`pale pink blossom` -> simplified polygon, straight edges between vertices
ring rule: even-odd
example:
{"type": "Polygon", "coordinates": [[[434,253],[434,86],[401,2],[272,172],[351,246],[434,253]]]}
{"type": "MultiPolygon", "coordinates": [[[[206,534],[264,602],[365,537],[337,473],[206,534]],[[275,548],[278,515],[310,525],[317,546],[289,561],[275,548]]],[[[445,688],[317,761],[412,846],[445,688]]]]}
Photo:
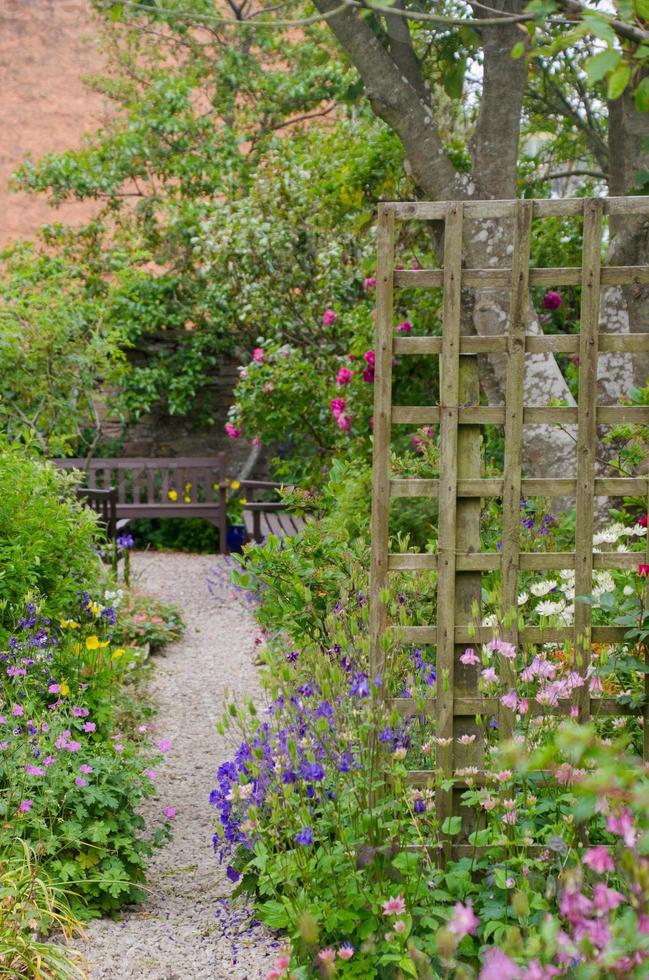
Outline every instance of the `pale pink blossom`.
{"type": "Polygon", "coordinates": [[[478,980],[518,980],[521,976],[521,970],[519,966],[499,948],[493,947],[485,952],[483,960],[483,966],[479,975],[478,980]]]}
{"type": "Polygon", "coordinates": [[[472,902],[468,900],[465,906],[460,902],[456,903],[453,915],[449,921],[448,926],[449,930],[453,933],[460,939],[467,935],[475,933],[476,929],[479,924],[479,920],[473,912],[472,902]]]}
{"type": "Polygon", "coordinates": [[[405,899],[400,895],[398,896],[390,898],[382,903],[382,908],[384,916],[399,915],[403,914],[406,908],[405,899]]]}
{"type": "Polygon", "coordinates": [[[589,849],[583,857],[583,863],[587,865],[597,873],[601,874],[614,871],[615,865],[607,848],[602,845],[598,845],[589,849]]]}
{"type": "Polygon", "coordinates": [[[460,662],[465,665],[475,665],[480,663],[480,660],[476,654],[473,648],[467,648],[464,652],[460,657],[460,662]]]}

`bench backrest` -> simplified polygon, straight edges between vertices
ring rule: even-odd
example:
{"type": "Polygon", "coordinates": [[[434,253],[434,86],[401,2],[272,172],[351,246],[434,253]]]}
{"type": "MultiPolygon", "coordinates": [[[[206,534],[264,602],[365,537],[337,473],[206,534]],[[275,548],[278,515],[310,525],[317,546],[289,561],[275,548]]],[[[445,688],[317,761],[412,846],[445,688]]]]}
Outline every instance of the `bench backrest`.
{"type": "Polygon", "coordinates": [[[76,490],[77,498],[97,514],[109,540],[115,539],[117,531],[116,511],[117,497],[115,488],[100,489],[83,487],[76,490]]]}
{"type": "Polygon", "coordinates": [[[210,503],[219,501],[219,485],[225,482],[225,452],[211,457],[150,457],[75,459],[57,459],[52,461],[61,468],[83,470],[87,475],[87,489],[107,489],[115,486],[118,504],[166,504],[171,501],[199,503],[210,503]]]}

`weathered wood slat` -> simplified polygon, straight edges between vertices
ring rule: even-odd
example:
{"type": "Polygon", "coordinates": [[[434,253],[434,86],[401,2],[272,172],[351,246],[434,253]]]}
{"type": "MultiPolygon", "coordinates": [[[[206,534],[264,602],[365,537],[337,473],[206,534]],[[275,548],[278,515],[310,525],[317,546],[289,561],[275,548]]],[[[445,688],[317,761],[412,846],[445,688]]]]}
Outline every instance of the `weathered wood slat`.
{"type": "MultiPolygon", "coordinates": [[[[577,267],[528,268],[530,286],[545,287],[578,286],[581,282],[581,268],[577,267]]],[[[505,289],[512,288],[512,268],[496,269],[467,269],[463,271],[463,284],[465,288],[494,288],[505,289]]],[[[645,266],[608,266],[601,269],[601,286],[613,286],[636,283],[642,285],[649,283],[649,268],[645,266]]],[[[398,288],[440,288],[443,284],[443,274],[441,270],[394,270],[394,285],[398,288]]]]}
{"type": "MultiPolygon", "coordinates": [[[[446,212],[444,238],[444,292],[443,313],[444,331],[440,367],[440,452],[438,574],[438,634],[437,653],[438,691],[437,732],[441,737],[450,739],[450,744],[440,748],[438,759],[441,770],[448,776],[453,770],[454,762],[453,736],[454,732],[453,703],[455,647],[454,637],[456,573],[455,563],[456,537],[459,391],[460,384],[461,280],[463,211],[461,204],[450,204],[446,212]]],[[[437,795],[437,813],[441,822],[452,813],[452,793],[440,790],[437,795]]]]}
{"type": "MultiPolygon", "coordinates": [[[[575,568],[575,552],[524,552],[519,555],[519,566],[521,570],[534,571],[555,571],[575,568]]],[[[498,552],[476,552],[472,553],[456,553],[456,568],[461,571],[496,571],[502,568],[502,554],[498,552]]],[[[390,553],[388,559],[388,567],[390,571],[405,570],[435,570],[438,566],[438,555],[423,553],[390,553]]],[[[635,570],[644,558],[643,552],[605,552],[593,554],[593,567],[598,570],[626,569],[635,570]]]]}
{"type": "MultiPolygon", "coordinates": [[[[628,424],[645,425],[649,424],[649,406],[624,406],[599,406],[596,410],[596,420],[598,425],[613,425],[628,424]]],[[[578,417],[578,407],[524,407],[523,424],[576,424],[578,417]]],[[[440,419],[440,406],[392,406],[392,423],[397,424],[412,424],[421,425],[438,423],[440,419]]],[[[504,424],[505,411],[503,407],[481,407],[475,408],[460,408],[459,413],[459,424],[504,424]]]]}
{"type": "MultiPolygon", "coordinates": [[[[423,220],[444,220],[448,202],[393,202],[381,204],[383,208],[392,210],[396,219],[402,221],[414,219],[423,220]]],[[[470,220],[511,218],[514,214],[517,202],[513,200],[498,201],[494,200],[483,201],[472,200],[463,202],[465,217],[470,220]]],[[[535,218],[581,216],[583,207],[583,199],[542,199],[533,201],[535,218]]],[[[617,215],[630,214],[634,215],[649,214],[649,198],[640,196],[603,198],[604,214],[617,215]]]]}
{"type": "MultiPolygon", "coordinates": [[[[579,349],[579,334],[555,334],[539,335],[525,334],[525,352],[530,354],[535,353],[577,353],[579,349]]],[[[649,352],[649,334],[611,334],[599,333],[599,352],[631,353],[649,352]]],[[[412,336],[408,337],[394,337],[394,355],[435,355],[441,352],[442,338],[437,336],[412,336]]],[[[471,336],[467,335],[460,338],[460,352],[466,354],[477,353],[505,353],[508,349],[508,335],[482,336],[471,336]]]]}
{"type": "Polygon", "coordinates": [[[371,530],[371,555],[369,601],[369,640],[370,644],[369,663],[372,676],[383,673],[384,657],[381,641],[386,626],[386,609],[380,595],[388,583],[387,555],[388,551],[390,494],[389,489],[389,462],[391,435],[391,425],[393,334],[393,280],[395,219],[393,210],[380,205],[379,209],[376,302],[376,326],[372,489],[371,530]]]}
{"type": "MultiPolygon", "coordinates": [[[[562,644],[571,643],[574,638],[574,629],[571,625],[564,627],[526,627],[519,631],[519,643],[533,645],[551,643],[562,644]]],[[[437,626],[393,627],[401,641],[408,644],[429,645],[437,645],[437,626]]],[[[494,631],[491,627],[455,628],[455,643],[485,643],[494,638],[494,631]]],[[[622,641],[628,631],[626,627],[602,626],[593,626],[591,633],[593,643],[614,643],[622,641]]]]}
{"type": "MultiPolygon", "coordinates": [[[[454,715],[468,717],[497,715],[501,703],[497,697],[454,697],[454,715]]],[[[437,702],[435,698],[418,699],[408,698],[388,698],[385,702],[386,710],[396,710],[402,718],[416,717],[422,714],[431,716],[435,714],[437,702]]],[[[590,698],[589,711],[592,716],[637,716],[642,714],[643,709],[620,704],[613,698],[590,698]]],[[[532,701],[529,706],[529,715],[541,715],[566,716],[570,714],[571,700],[565,700],[554,706],[540,705],[532,701]]]]}
{"type": "MultiPolygon", "coordinates": [[[[576,449],[577,466],[575,550],[575,595],[583,595],[592,592],[594,504],[593,488],[595,472],[597,433],[596,409],[597,401],[598,328],[600,308],[601,237],[603,210],[602,201],[595,199],[584,202],[579,365],[579,393],[577,443],[576,449]]],[[[575,604],[574,622],[575,626],[574,661],[575,669],[585,678],[590,664],[592,615],[590,604],[581,602],[575,604]]],[[[585,683],[579,691],[579,716],[582,721],[587,720],[589,713],[588,687],[585,683]]]]}
{"type": "MultiPolygon", "coordinates": [[[[504,640],[518,645],[517,604],[520,545],[520,502],[522,493],[523,439],[523,423],[525,380],[525,336],[529,296],[529,259],[533,210],[530,202],[519,201],[516,208],[512,260],[512,290],[509,319],[509,351],[505,399],[505,447],[502,510],[503,518],[501,581],[504,640]]],[[[516,683],[515,666],[510,660],[501,657],[500,670],[506,691],[514,689],[516,683]]],[[[499,714],[500,728],[504,739],[511,738],[515,718],[512,712],[501,704],[499,714]]]]}
{"type": "MultiPolygon", "coordinates": [[[[530,497],[574,496],[577,484],[576,479],[548,478],[524,478],[521,482],[522,496],[530,497]]],[[[646,481],[644,477],[614,478],[594,478],[594,496],[643,496],[646,489],[646,481]]],[[[407,479],[392,479],[389,484],[392,498],[413,497],[436,497],[438,493],[438,479],[409,478],[407,479]]],[[[500,478],[484,478],[472,480],[458,480],[458,497],[498,497],[503,495],[504,480],[500,478]]]]}

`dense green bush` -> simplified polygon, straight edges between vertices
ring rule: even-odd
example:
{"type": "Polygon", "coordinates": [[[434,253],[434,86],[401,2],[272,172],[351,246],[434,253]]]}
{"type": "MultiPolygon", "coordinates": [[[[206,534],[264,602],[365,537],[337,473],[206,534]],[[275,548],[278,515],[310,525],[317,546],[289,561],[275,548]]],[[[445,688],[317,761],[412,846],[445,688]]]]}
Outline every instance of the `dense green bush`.
{"type": "Polygon", "coordinates": [[[79,592],[96,586],[102,571],[97,549],[100,538],[93,513],[79,504],[73,494],[73,479],[42,460],[31,457],[20,448],[0,444],[0,639],[4,639],[22,613],[25,602],[30,598],[41,599],[43,616],[63,617],[75,606],[79,592]]]}

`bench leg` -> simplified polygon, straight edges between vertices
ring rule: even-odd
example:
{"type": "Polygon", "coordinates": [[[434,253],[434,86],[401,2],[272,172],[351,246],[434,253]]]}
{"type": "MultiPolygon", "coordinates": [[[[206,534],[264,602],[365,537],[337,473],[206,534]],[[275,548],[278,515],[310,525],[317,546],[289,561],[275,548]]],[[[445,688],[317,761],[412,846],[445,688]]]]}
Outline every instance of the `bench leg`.
{"type": "Polygon", "coordinates": [[[228,552],[227,545],[227,492],[225,486],[220,486],[219,491],[219,504],[220,506],[218,519],[220,554],[225,556],[228,552]]]}

